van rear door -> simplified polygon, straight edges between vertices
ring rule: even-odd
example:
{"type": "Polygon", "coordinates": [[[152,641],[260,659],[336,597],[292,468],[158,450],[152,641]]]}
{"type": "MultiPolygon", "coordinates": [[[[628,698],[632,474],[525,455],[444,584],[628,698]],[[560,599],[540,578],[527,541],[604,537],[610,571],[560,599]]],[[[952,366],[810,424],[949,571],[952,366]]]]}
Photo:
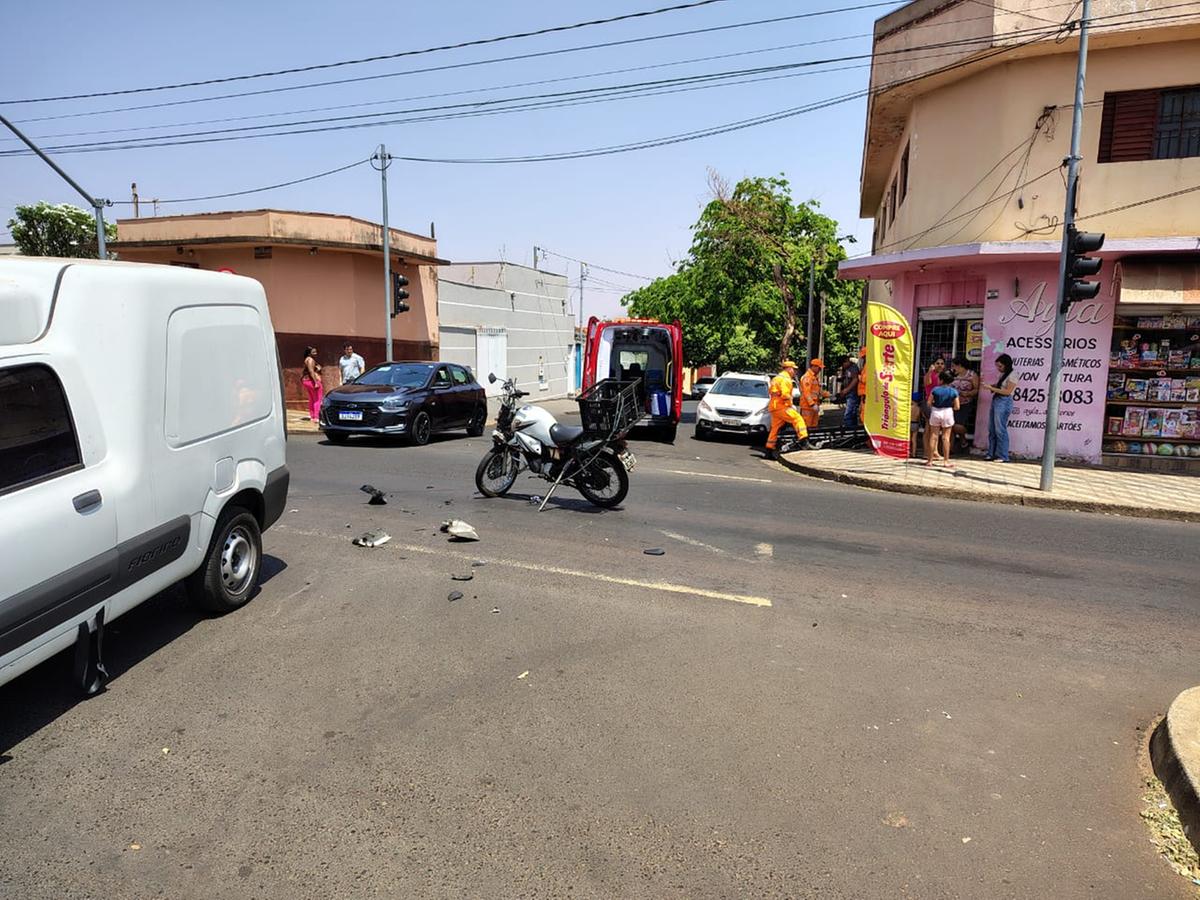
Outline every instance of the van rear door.
{"type": "Polygon", "coordinates": [[[0,361],[0,503],[4,511],[0,529],[0,670],[54,636],[69,632],[120,587],[117,522],[110,461],[106,462],[103,441],[81,377],[68,362],[54,368],[40,356],[0,361]]]}

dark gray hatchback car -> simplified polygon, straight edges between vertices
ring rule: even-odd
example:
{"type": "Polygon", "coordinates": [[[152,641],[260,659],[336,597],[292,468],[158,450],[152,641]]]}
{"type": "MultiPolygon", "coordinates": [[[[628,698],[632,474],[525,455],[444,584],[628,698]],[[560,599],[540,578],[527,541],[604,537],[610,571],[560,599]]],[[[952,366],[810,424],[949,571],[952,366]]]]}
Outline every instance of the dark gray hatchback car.
{"type": "Polygon", "coordinates": [[[465,427],[469,436],[481,436],[488,418],[485,391],[476,381],[470,369],[457,364],[434,362],[394,362],[374,367],[354,380],[330,392],[325,398],[320,411],[320,427],[332,443],[340,443],[355,434],[404,436],[415,445],[425,445],[435,432],[465,427]]]}

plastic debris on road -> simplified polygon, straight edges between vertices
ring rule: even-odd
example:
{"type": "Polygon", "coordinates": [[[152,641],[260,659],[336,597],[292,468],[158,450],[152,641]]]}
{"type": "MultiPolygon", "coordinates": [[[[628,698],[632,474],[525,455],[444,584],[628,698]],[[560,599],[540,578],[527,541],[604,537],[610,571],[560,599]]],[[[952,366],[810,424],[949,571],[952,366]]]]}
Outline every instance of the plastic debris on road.
{"type": "Polygon", "coordinates": [[[482,567],[486,565],[486,561],[477,559],[471,562],[471,567],[482,567]]]}
{"type": "Polygon", "coordinates": [[[458,600],[463,598],[463,593],[459,591],[453,591],[448,594],[447,599],[450,602],[454,602],[458,600]]]}
{"type": "Polygon", "coordinates": [[[353,539],[352,544],[366,548],[375,548],[391,540],[391,536],[382,530],[376,529],[365,533],[353,539]]]}
{"type": "Polygon", "coordinates": [[[495,614],[499,614],[501,611],[499,607],[494,606],[491,610],[491,613],[495,614]]]}
{"type": "Polygon", "coordinates": [[[384,492],[368,484],[363,484],[359,490],[370,495],[370,499],[367,505],[386,505],[387,501],[384,492]]]}
{"type": "Polygon", "coordinates": [[[517,676],[518,680],[525,680],[530,673],[529,670],[524,670],[521,674],[517,676]]]}
{"type": "Polygon", "coordinates": [[[543,499],[540,495],[534,495],[530,496],[528,501],[530,505],[536,506],[541,504],[543,499]]]}
{"type": "Polygon", "coordinates": [[[452,539],[463,541],[476,541],[480,540],[479,536],[475,529],[468,523],[461,520],[454,519],[443,522],[440,528],[441,532],[449,534],[452,539]]]}
{"type": "Polygon", "coordinates": [[[456,581],[463,582],[469,581],[473,579],[474,575],[470,573],[466,573],[462,574],[452,574],[451,576],[452,580],[456,581]]]}
{"type": "Polygon", "coordinates": [[[661,556],[665,555],[665,550],[661,548],[650,548],[642,550],[645,555],[657,556],[661,556]]]}

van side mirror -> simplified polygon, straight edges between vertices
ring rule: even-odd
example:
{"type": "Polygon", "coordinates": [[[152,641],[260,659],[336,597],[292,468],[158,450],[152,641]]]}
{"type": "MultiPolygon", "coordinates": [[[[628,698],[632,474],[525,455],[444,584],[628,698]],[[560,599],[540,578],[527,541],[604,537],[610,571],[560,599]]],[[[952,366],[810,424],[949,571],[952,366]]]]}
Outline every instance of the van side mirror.
{"type": "Polygon", "coordinates": [[[497,380],[494,373],[489,373],[488,378],[488,382],[493,385],[497,380]]]}

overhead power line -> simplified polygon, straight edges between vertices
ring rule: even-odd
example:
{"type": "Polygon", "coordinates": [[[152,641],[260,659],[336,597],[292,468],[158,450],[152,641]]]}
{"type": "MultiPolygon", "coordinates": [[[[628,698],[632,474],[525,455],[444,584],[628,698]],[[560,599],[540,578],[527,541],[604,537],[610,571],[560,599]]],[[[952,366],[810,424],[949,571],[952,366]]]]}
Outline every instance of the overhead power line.
{"type": "MultiPolygon", "coordinates": [[[[649,91],[655,88],[734,78],[761,73],[779,72],[860,59],[872,59],[871,53],[802,61],[795,63],[608,86],[428,107],[279,123],[105,141],[53,145],[50,149],[59,152],[80,152],[107,149],[128,149],[222,142],[260,136],[255,134],[235,134],[235,132],[261,132],[263,136],[295,135],[379,125],[405,124],[429,119],[382,119],[387,116],[402,116],[450,110],[465,110],[468,115],[481,108],[532,101],[547,101],[547,107],[561,101],[565,104],[574,98],[593,96],[604,93],[649,91]],[[344,124],[351,120],[367,118],[381,120],[344,124]],[[269,129],[293,129],[276,131],[267,133],[269,129]]],[[[1012,34],[1015,36],[1031,36],[1030,40],[999,48],[991,53],[1011,51],[1059,33],[1061,29],[1039,28],[1012,34]]],[[[925,45],[920,50],[970,47],[990,42],[990,38],[970,38],[925,45]]],[[[874,55],[912,54],[913,48],[874,55]]],[[[973,64],[989,56],[967,59],[963,64],[973,64]]],[[[0,155],[20,155],[22,151],[2,151],[0,155]]],[[[889,90],[893,85],[889,83],[875,90],[889,90]]],[[[908,83],[904,79],[893,84],[908,83]]],[[[870,91],[857,92],[864,95],[870,91]]]]}
{"type": "MultiPolygon", "coordinates": [[[[243,190],[197,197],[165,199],[153,199],[153,203],[158,205],[200,202],[248,195],[287,187],[320,179],[349,170],[370,162],[370,158],[364,158],[352,163],[311,175],[279,183],[243,190]]],[[[110,201],[115,205],[134,205],[134,201],[110,201]]]]}
{"type": "MultiPolygon", "coordinates": [[[[853,6],[820,10],[743,22],[712,26],[668,33],[613,40],[585,45],[541,51],[386,73],[225,94],[104,110],[19,120],[24,123],[60,118],[142,110],[245,97],[377,80],[414,74],[423,74],[498,63],[529,60],[595,49],[603,49],[655,41],[779,23],[893,5],[896,0],[886,0],[853,6]]],[[[167,89],[161,87],[112,92],[105,92],[71,98],[43,98],[39,100],[4,101],[0,103],[24,103],[47,102],[59,99],[79,99],[167,89]]],[[[835,42],[849,38],[833,38],[811,43],[835,42]]],[[[216,79],[205,83],[220,83],[223,79],[216,79]]]]}
{"type": "Polygon", "coordinates": [[[541,247],[539,247],[539,251],[543,254],[585,265],[590,269],[595,269],[633,278],[648,281],[656,280],[654,278],[611,268],[589,262],[541,247]]]}

